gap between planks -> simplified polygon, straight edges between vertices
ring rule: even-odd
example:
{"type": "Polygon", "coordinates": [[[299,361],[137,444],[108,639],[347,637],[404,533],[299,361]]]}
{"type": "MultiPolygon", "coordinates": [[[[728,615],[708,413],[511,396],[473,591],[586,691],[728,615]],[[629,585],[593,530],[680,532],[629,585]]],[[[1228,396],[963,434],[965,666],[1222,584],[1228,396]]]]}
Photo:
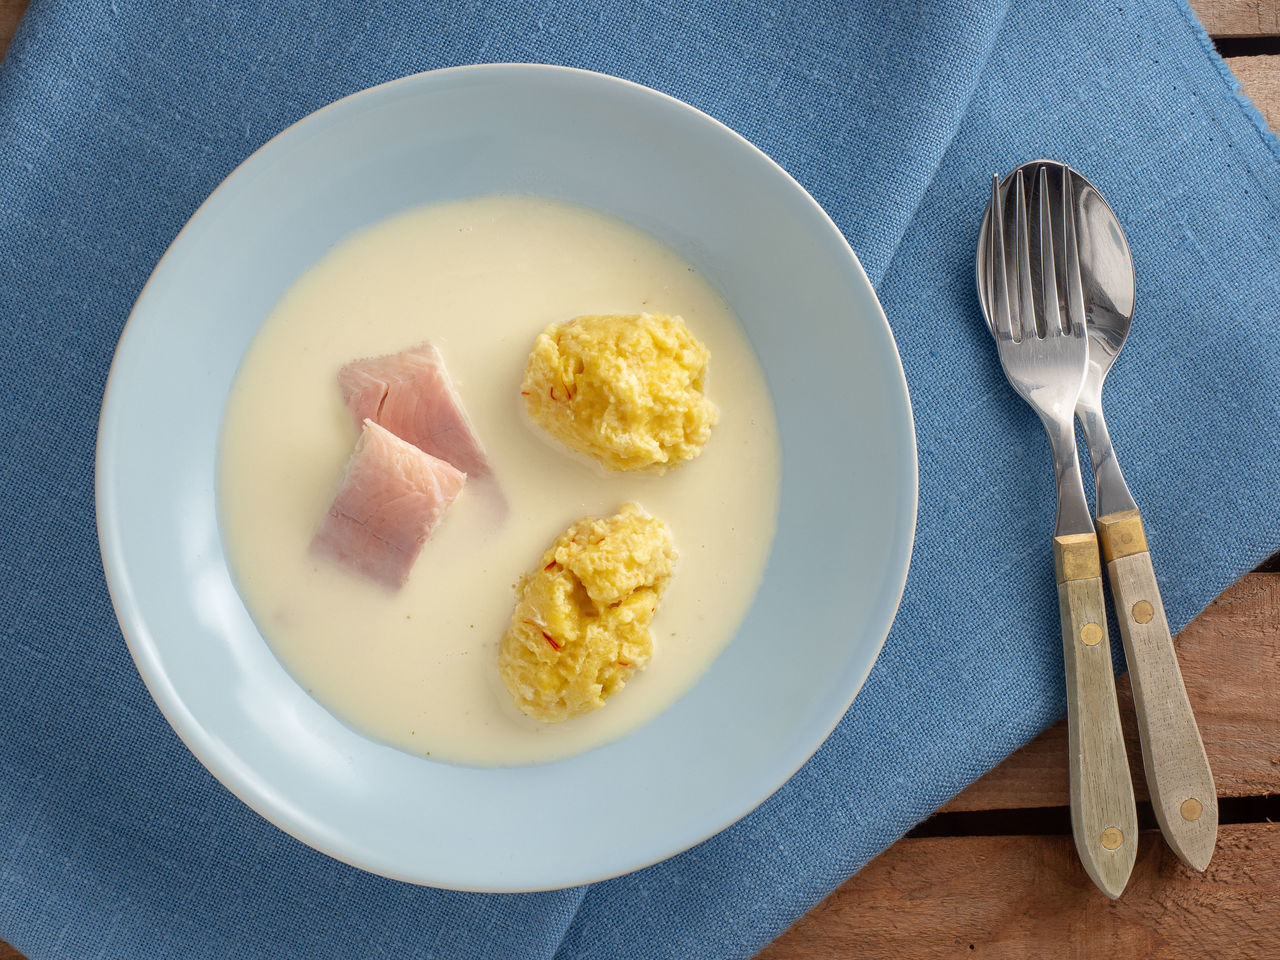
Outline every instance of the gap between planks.
{"type": "MultiPolygon", "coordinates": [[[[927,819],[905,835],[908,839],[941,837],[1052,836],[1072,836],[1070,807],[1050,807],[968,811],[941,813],[927,819]]],[[[1272,795],[1218,798],[1220,825],[1269,822],[1280,822],[1280,795],[1272,795]]],[[[1136,810],[1139,830],[1157,830],[1159,826],[1150,802],[1138,802],[1136,810]]]]}

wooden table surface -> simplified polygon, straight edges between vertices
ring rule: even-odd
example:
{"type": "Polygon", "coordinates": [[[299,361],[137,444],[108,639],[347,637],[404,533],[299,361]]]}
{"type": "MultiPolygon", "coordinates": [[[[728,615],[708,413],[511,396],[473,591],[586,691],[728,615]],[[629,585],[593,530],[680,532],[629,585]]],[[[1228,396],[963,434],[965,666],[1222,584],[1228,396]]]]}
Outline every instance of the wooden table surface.
{"type": "MultiPolygon", "coordinates": [[[[1079,864],[1070,833],[1065,724],[1054,727],[970,787],[862,870],[758,955],[757,960],[836,960],[840,958],[1063,957],[1117,960],[1197,957],[1280,958],[1280,645],[1280,559],[1279,555],[1228,589],[1176,638],[1184,677],[1216,779],[1220,802],[1219,845],[1208,871],[1200,875],[1183,866],[1161,841],[1147,799],[1127,677],[1119,683],[1142,832],[1137,863],[1123,898],[1113,903],[1095,889],[1079,864]]],[[[1192,4],[1240,81],[1273,129],[1280,130],[1280,0],[1192,0],[1192,4]]],[[[28,0],[0,0],[0,56],[11,38],[28,0]]],[[[18,952],[0,940],[0,960],[24,960],[18,952]]]]}

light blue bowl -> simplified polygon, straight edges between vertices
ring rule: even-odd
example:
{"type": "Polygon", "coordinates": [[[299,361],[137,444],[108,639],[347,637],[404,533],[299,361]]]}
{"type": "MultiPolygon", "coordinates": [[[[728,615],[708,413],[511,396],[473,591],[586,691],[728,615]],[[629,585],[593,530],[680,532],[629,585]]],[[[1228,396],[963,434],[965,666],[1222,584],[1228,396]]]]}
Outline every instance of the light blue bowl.
{"type": "Polygon", "coordinates": [[[867,278],[839,231],[800,186],[764,155],[727,128],[685,104],[640,86],[589,72],[533,65],[487,65],[416,75],[348,97],[291,126],[241,165],[200,208],[158,265],[128,321],[111,371],[100,426],[97,472],[99,532],[108,583],[131,654],[159,707],[194,754],[235,794],[282,829],[336,858],[389,877],[450,888],[492,891],[548,889],[603,879],[661,860],[728,827],[774,792],[820,745],[861,687],[888,631],[904,585],[914,528],[917,478],[913,427],[904,376],[890,331],[867,278]],[[697,265],[736,311],[762,361],[779,415],[784,461],[779,530],[762,587],[741,631],[694,689],[658,718],[623,740],[562,762],[518,768],[478,769],[435,763],[370,741],[338,722],[283,670],[252,623],[229,577],[214,508],[215,454],[223,405],[238,362],[262,320],[298,275],[350,232],[414,205],[495,192],[522,192],[561,198],[606,211],[653,233],[697,265]]]}

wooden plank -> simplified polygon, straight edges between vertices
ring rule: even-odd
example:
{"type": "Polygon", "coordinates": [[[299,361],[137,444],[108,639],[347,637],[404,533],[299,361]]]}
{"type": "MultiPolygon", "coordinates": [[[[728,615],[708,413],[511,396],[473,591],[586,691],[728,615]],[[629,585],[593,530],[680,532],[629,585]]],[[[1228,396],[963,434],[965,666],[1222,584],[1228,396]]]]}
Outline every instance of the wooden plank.
{"type": "Polygon", "coordinates": [[[1233,72],[1240,81],[1243,90],[1253,101],[1273,131],[1280,131],[1280,55],[1234,57],[1228,61],[1233,72]]]}
{"type": "Polygon", "coordinates": [[[1251,37],[1280,35],[1280,0],[1190,0],[1190,4],[1209,34],[1214,37],[1251,37]]]}
{"type": "MultiPolygon", "coordinates": [[[[1175,641],[1187,690],[1211,764],[1219,796],[1233,797],[1280,793],[1280,745],[1275,734],[1280,703],[1280,574],[1252,574],[1233,585],[1178,635],[1175,641]]],[[[1066,724],[1060,722],[942,807],[946,811],[1068,806],[1066,724]]],[[[1136,795],[1140,801],[1148,799],[1128,678],[1121,677],[1117,689],[1136,795]]]]}
{"type": "Polygon", "coordinates": [[[905,839],[881,855],[758,955],[757,960],[835,960],[839,958],[984,958],[1069,957],[1079,960],[1141,957],[1145,960],[1178,960],[1199,956],[1280,958],[1280,823],[1226,825],[1221,828],[1217,852],[1206,874],[1198,874],[1183,865],[1154,832],[1143,832],[1137,861],[1127,890],[1118,901],[1109,901],[1084,875],[1070,836],[905,839]]]}
{"type": "MultiPolygon", "coordinates": [[[[0,57],[2,57],[30,0],[0,0],[0,57]]],[[[4,954],[0,952],[0,960],[9,960],[4,954]]]]}

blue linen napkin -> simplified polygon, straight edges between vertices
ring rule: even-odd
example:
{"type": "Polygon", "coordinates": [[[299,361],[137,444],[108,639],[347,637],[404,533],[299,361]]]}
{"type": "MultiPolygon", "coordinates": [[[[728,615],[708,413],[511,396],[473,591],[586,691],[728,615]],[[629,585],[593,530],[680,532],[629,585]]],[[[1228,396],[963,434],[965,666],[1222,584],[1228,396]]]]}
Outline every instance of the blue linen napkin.
{"type": "Polygon", "coordinates": [[[1277,144],[1236,87],[1186,7],[1175,1],[954,0],[945,4],[656,0],[618,6],[529,0],[189,2],[35,0],[0,70],[0,429],[0,678],[0,934],[32,957],[748,957],[894,839],[1064,711],[1049,537],[1053,508],[1047,448],[1032,415],[1004,384],[973,295],[973,246],[991,175],[1039,155],[1065,160],[1090,175],[1117,210],[1131,241],[1140,280],[1135,333],[1107,387],[1110,422],[1135,495],[1143,506],[1171,623],[1176,628],[1280,543],[1280,341],[1272,334],[1280,275],[1280,168],[1277,144]],[[898,620],[868,684],[831,738],[790,783],[745,820],[699,847],[650,869],[588,888],[519,897],[449,893],[380,879],[326,858],[275,829],[222,789],[178,741],[148,697],[121,641],[99,567],[92,505],[94,426],[116,337],[148,273],[184,221],[237,162],[287,124],[341,95],[418,70],[481,61],[541,61],[604,70],[682,97],[743,133],[793,173],[833,215],[875,282],[898,341],[913,397],[920,454],[920,515],[914,562],[898,620]]]}

